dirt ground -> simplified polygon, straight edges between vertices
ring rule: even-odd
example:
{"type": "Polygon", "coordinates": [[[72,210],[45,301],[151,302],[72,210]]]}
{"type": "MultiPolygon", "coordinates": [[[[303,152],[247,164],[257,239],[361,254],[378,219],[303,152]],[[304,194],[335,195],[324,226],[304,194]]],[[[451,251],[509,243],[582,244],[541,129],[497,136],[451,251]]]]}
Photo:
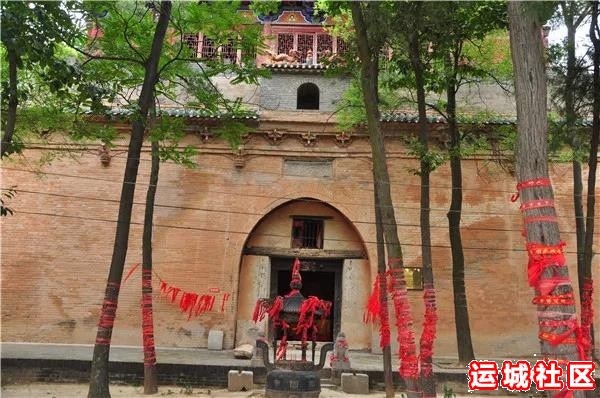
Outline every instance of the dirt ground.
{"type": "MultiPolygon", "coordinates": [[[[2,386],[1,398],[81,398],[87,396],[88,388],[86,384],[33,383],[32,383],[27,384],[15,384],[2,386]]],[[[190,388],[171,386],[161,386],[158,393],[155,397],[167,396],[173,398],[202,397],[221,398],[264,398],[264,389],[259,389],[243,392],[229,392],[224,389],[190,388]]],[[[113,398],[143,397],[143,387],[119,385],[112,385],[110,391],[113,398]]],[[[372,398],[382,398],[386,395],[380,391],[365,395],[354,394],[352,395],[346,394],[341,391],[323,388],[320,397],[325,398],[339,398],[349,396],[353,398],[367,397],[372,398]]],[[[471,394],[467,395],[457,395],[458,398],[462,397],[477,398],[482,396],[471,394]]],[[[507,395],[494,394],[494,398],[509,397],[507,395]]],[[[397,392],[396,397],[402,398],[406,395],[397,392]]],[[[443,394],[438,394],[439,398],[443,398],[443,394]]]]}
{"type": "MultiPolygon", "coordinates": [[[[19,384],[3,386],[1,397],[4,398],[79,398],[87,396],[88,388],[86,384],[31,383],[29,384],[19,384]]],[[[167,396],[173,398],[202,397],[221,398],[264,398],[264,390],[256,390],[241,392],[230,392],[225,389],[189,388],[174,386],[160,386],[158,394],[154,397],[160,397],[167,396]]],[[[143,397],[143,387],[113,385],[110,390],[112,398],[139,397],[143,397]]],[[[334,398],[346,396],[343,392],[323,389],[321,394],[321,398],[334,398]]],[[[353,397],[367,397],[377,398],[386,396],[382,391],[367,395],[353,395],[353,397]]],[[[400,398],[400,394],[396,395],[400,398]]]]}

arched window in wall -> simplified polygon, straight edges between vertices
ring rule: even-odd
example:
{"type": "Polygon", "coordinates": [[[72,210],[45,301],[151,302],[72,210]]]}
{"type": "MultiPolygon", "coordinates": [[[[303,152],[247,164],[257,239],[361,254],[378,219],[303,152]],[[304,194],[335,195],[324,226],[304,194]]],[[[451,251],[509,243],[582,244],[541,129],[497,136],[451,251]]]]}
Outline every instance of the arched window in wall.
{"type": "Polygon", "coordinates": [[[319,90],[318,86],[312,83],[304,83],[298,87],[297,94],[297,109],[319,110],[319,90]]]}

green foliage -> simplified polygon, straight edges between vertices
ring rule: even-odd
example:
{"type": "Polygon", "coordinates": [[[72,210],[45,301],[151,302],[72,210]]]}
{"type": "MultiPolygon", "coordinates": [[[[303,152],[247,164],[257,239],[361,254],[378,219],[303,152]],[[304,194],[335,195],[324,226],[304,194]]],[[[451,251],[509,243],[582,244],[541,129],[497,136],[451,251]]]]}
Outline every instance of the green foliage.
{"type": "Polygon", "coordinates": [[[576,125],[578,120],[585,119],[592,112],[593,78],[591,70],[591,51],[579,56],[574,48],[577,31],[583,29],[583,25],[590,12],[589,3],[579,2],[563,2],[557,9],[553,19],[553,24],[561,24],[567,27],[567,35],[562,43],[552,45],[549,50],[548,56],[551,72],[549,76],[550,82],[549,86],[550,98],[557,115],[550,121],[549,132],[554,144],[554,151],[567,144],[571,149],[562,151],[558,157],[560,161],[586,161],[589,153],[589,131],[576,125]],[[573,44],[569,42],[569,30],[572,35],[573,44]]]}
{"type": "Polygon", "coordinates": [[[505,30],[498,29],[491,32],[482,39],[468,41],[464,43],[463,50],[464,62],[468,62],[468,65],[475,67],[480,71],[479,75],[485,80],[489,80],[493,77],[502,81],[511,81],[513,76],[512,63],[510,51],[509,33],[505,30]]]}
{"type": "Polygon", "coordinates": [[[537,1],[535,2],[523,2],[524,11],[532,13],[537,21],[541,26],[547,22],[551,18],[555,11],[559,3],[555,1],[537,1]]]}
{"type": "Polygon", "coordinates": [[[418,138],[415,137],[409,140],[408,145],[409,150],[408,153],[418,159],[423,163],[422,168],[418,169],[409,169],[409,171],[416,175],[420,176],[425,171],[431,173],[446,161],[447,157],[446,155],[436,150],[425,148],[418,138]]]}
{"type": "Polygon", "coordinates": [[[233,150],[238,150],[243,143],[245,136],[252,130],[244,124],[234,120],[226,120],[221,127],[215,130],[215,131],[219,136],[227,141],[233,150]]]}
{"type": "Polygon", "coordinates": [[[162,116],[154,122],[149,130],[149,140],[159,143],[159,156],[162,161],[171,161],[189,168],[195,168],[197,165],[194,159],[199,153],[194,146],[187,145],[181,149],[180,142],[185,136],[185,124],[182,118],[170,117],[166,116],[162,116]]]}
{"type": "Polygon", "coordinates": [[[455,398],[456,396],[456,395],[451,387],[449,387],[446,385],[444,385],[443,392],[443,397],[446,398],[455,398]]]}
{"type": "Polygon", "coordinates": [[[16,194],[15,185],[10,188],[4,189],[4,187],[1,191],[0,196],[0,216],[4,216],[13,215],[14,213],[12,209],[13,208],[8,207],[7,204],[8,200],[12,199],[15,195],[16,194]]]}
{"type": "Polygon", "coordinates": [[[250,5],[250,9],[254,11],[256,14],[263,15],[268,15],[275,14],[279,9],[281,2],[277,0],[254,0],[250,5]]]}
{"type": "Polygon", "coordinates": [[[52,66],[55,61],[54,57],[57,44],[68,36],[75,37],[81,33],[71,18],[70,12],[76,8],[76,2],[71,1],[63,2],[4,1],[0,4],[1,24],[1,42],[6,49],[16,51],[19,59],[18,68],[33,63],[37,63],[44,67],[52,66]]]}

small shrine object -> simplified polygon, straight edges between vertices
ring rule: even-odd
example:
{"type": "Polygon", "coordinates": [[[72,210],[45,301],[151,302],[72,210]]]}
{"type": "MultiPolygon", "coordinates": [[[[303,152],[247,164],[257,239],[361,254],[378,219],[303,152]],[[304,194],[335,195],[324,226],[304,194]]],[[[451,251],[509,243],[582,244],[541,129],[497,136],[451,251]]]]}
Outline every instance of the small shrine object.
{"type": "Polygon", "coordinates": [[[253,319],[256,323],[269,315],[274,336],[273,340],[274,362],[269,362],[269,345],[263,340],[256,340],[256,346],[261,349],[264,363],[267,369],[266,398],[298,397],[307,398],[317,398],[320,393],[320,379],[319,372],[323,367],[325,363],[327,352],[333,350],[333,342],[326,343],[321,347],[320,352],[319,363],[315,365],[316,340],[318,329],[318,321],[326,319],[330,313],[332,303],[314,296],[305,297],[301,294],[302,282],[300,271],[300,262],[297,257],[293,264],[290,285],[290,292],[284,296],[278,296],[274,299],[260,298],[256,304],[253,319]],[[288,331],[295,324],[295,334],[301,337],[301,359],[287,359],[288,331]],[[311,360],[307,360],[308,340],[312,341],[311,360]],[[276,338],[279,329],[283,334],[278,346],[276,338]]]}
{"type": "Polygon", "coordinates": [[[339,332],[336,338],[334,346],[333,352],[330,358],[331,360],[331,378],[334,383],[338,385],[341,383],[341,374],[350,370],[351,368],[350,360],[347,353],[349,347],[347,342],[345,333],[339,332]]]}

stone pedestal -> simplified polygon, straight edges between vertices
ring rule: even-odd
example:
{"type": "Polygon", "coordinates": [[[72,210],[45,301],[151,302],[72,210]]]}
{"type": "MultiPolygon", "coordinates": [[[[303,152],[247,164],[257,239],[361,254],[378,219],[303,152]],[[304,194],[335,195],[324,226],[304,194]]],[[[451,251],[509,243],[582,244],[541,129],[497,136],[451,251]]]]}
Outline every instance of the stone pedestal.
{"type": "Polygon", "coordinates": [[[363,374],[343,373],[341,376],[341,387],[343,392],[350,394],[369,394],[369,377],[367,374],[363,374]]]}
{"type": "Polygon", "coordinates": [[[208,338],[208,350],[222,350],[223,348],[223,343],[224,335],[223,331],[219,330],[214,330],[214,329],[209,331],[208,338]]]}
{"type": "Polygon", "coordinates": [[[253,372],[249,371],[230,370],[228,373],[228,391],[234,392],[237,391],[247,391],[252,390],[254,386],[253,381],[253,372]]]}

